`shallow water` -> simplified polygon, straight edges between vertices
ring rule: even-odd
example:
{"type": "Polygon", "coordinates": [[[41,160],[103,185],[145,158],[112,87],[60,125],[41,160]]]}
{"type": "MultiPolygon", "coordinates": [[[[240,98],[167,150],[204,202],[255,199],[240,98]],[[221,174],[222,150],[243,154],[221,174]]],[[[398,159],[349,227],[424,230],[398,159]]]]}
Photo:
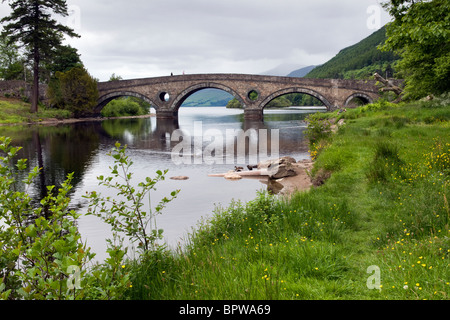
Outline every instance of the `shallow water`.
{"type": "MultiPolygon", "coordinates": [[[[86,212],[87,201],[82,197],[88,191],[98,191],[106,195],[115,196],[110,190],[104,190],[98,186],[97,175],[109,175],[112,158],[107,155],[116,141],[128,145],[128,153],[133,161],[133,181],[136,185],[147,176],[154,177],[157,170],[169,170],[165,180],[156,185],[157,190],[151,193],[151,207],[155,206],[162,197],[168,196],[172,190],[180,189],[179,196],[166,207],[156,221],[158,228],[164,229],[164,240],[171,247],[183,242],[187,233],[203,218],[209,218],[217,205],[227,206],[232,200],[248,201],[254,199],[257,191],[266,189],[266,185],[258,179],[244,179],[237,181],[230,181],[223,178],[207,177],[211,173],[223,173],[235,168],[276,156],[291,156],[298,160],[309,158],[304,141],[305,124],[302,120],[307,114],[315,111],[294,109],[265,111],[264,122],[244,122],[242,111],[216,107],[186,107],[180,109],[178,121],[161,121],[154,118],[136,119],[122,119],[51,126],[9,127],[0,129],[0,135],[12,136],[14,144],[24,146],[20,156],[29,159],[30,166],[44,167],[44,173],[34,187],[36,198],[42,195],[45,185],[60,184],[69,172],[75,172],[71,197],[73,207],[81,212],[86,212]],[[227,133],[236,132],[247,133],[245,155],[240,154],[238,148],[239,140],[227,141],[227,133]],[[268,152],[252,151],[253,146],[261,147],[268,144],[268,152]],[[188,180],[170,180],[174,176],[189,176],[188,180]],[[180,148],[182,142],[190,142],[184,148],[180,148]],[[183,134],[183,138],[175,139],[177,134],[183,134]],[[174,154],[174,150],[182,151],[174,154]]],[[[106,243],[105,239],[111,236],[108,226],[94,216],[81,216],[79,226],[83,238],[101,260],[105,257],[106,243]]]]}

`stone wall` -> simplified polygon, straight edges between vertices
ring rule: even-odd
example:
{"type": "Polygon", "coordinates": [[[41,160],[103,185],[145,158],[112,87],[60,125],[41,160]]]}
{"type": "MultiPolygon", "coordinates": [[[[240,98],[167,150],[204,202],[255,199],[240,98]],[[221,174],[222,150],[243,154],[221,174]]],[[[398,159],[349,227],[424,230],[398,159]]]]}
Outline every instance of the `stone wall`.
{"type": "MultiPolygon", "coordinates": [[[[24,81],[18,80],[10,80],[8,81],[0,81],[0,97],[11,98],[23,99],[30,100],[31,96],[31,90],[32,86],[24,81]]],[[[47,85],[45,84],[40,84],[40,101],[45,103],[47,99],[46,97],[47,85]]]]}

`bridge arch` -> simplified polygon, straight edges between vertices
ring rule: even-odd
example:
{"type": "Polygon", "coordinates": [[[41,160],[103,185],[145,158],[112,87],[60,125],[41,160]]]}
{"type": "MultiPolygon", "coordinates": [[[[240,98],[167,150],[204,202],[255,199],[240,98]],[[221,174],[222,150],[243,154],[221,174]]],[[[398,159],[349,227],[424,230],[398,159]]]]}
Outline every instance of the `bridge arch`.
{"type": "Polygon", "coordinates": [[[333,107],[331,103],[324,96],[317,92],[316,91],[304,88],[288,88],[273,93],[266,98],[261,102],[260,107],[262,109],[264,109],[269,102],[283,95],[293,93],[307,94],[316,98],[322,102],[329,112],[333,107]]]}
{"type": "Polygon", "coordinates": [[[174,100],[171,106],[171,110],[177,112],[186,99],[194,93],[204,89],[210,89],[210,88],[222,90],[230,94],[234,97],[245,107],[245,103],[241,96],[235,91],[229,87],[219,83],[209,82],[201,83],[189,87],[182,91],[174,100]]]}
{"type": "Polygon", "coordinates": [[[360,99],[364,104],[374,103],[372,102],[374,102],[373,98],[366,94],[361,92],[356,92],[351,95],[345,100],[344,107],[346,107],[349,105],[350,101],[356,98],[360,99]]]}
{"type": "Polygon", "coordinates": [[[95,110],[96,113],[100,113],[101,111],[108,103],[117,98],[129,96],[138,98],[143,100],[146,102],[150,103],[152,108],[158,109],[158,105],[154,103],[151,99],[144,95],[133,91],[119,91],[115,92],[111,92],[106,94],[102,96],[98,99],[97,106],[95,110]]]}

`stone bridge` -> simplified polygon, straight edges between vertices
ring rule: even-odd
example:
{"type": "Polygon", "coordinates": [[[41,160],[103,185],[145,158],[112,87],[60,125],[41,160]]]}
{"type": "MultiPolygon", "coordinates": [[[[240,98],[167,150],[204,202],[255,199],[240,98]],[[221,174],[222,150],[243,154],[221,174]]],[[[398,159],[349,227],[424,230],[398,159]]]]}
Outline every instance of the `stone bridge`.
{"type": "Polygon", "coordinates": [[[99,97],[96,113],[100,111],[107,103],[116,98],[124,96],[132,96],[140,98],[150,103],[155,109],[158,118],[177,119],[179,108],[188,97],[197,91],[208,88],[214,88],[223,90],[234,96],[244,107],[244,114],[246,119],[259,120],[263,118],[263,109],[270,101],[285,94],[294,93],[308,94],[318,99],[330,110],[346,107],[353,98],[358,98],[367,103],[374,102],[379,96],[379,89],[376,85],[376,81],[370,80],[361,80],[316,79],[270,76],[238,74],[199,74],[195,75],[184,75],[104,82],[98,83],[99,97]]]}

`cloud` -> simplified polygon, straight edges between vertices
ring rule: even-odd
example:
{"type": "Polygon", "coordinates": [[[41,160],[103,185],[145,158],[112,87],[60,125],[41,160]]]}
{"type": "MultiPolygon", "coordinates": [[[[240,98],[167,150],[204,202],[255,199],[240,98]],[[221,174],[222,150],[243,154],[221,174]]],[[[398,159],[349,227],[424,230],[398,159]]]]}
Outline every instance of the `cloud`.
{"type": "MultiPolygon", "coordinates": [[[[92,75],[106,81],[113,72],[125,78],[150,77],[184,72],[191,73],[261,73],[281,65],[307,65],[324,63],[345,47],[356,43],[375,31],[368,28],[367,23],[370,16],[367,10],[370,6],[380,6],[376,0],[215,0],[94,0],[68,0],[72,14],[64,20],[74,27],[81,38],[67,40],[80,51],[82,59],[92,75]]],[[[388,18],[386,13],[380,10],[380,22],[385,25],[388,18]]],[[[0,13],[4,13],[6,4],[2,4],[0,13]]]]}

